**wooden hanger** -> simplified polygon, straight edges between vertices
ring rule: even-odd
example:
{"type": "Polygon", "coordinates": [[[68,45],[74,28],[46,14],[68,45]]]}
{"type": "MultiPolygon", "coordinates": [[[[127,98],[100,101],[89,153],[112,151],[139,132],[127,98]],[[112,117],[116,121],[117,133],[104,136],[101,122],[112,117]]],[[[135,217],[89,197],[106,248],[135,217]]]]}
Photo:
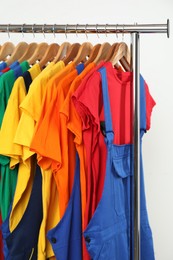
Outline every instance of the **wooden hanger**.
{"type": "Polygon", "coordinates": [[[29,59],[33,54],[38,45],[38,44],[34,42],[29,44],[27,49],[25,53],[24,52],[23,56],[21,56],[18,60],[20,63],[24,61],[29,59]]]}
{"type": "Polygon", "coordinates": [[[63,59],[62,59],[64,62],[66,66],[69,62],[73,61],[77,54],[81,45],[79,43],[76,43],[72,44],[67,53],[66,57],[63,59]]]}
{"type": "Polygon", "coordinates": [[[13,52],[15,48],[14,44],[11,42],[6,42],[1,46],[0,53],[0,59],[1,61],[5,61],[8,56],[11,55],[12,55],[13,52]]]}
{"type": "Polygon", "coordinates": [[[116,43],[112,44],[112,45],[109,50],[104,60],[105,61],[109,61],[113,55],[116,47],[120,44],[119,43],[116,43]]]}
{"type": "Polygon", "coordinates": [[[86,61],[86,57],[90,56],[90,54],[92,50],[93,47],[91,43],[89,42],[84,42],[80,47],[78,52],[76,56],[73,61],[76,65],[82,62],[85,62],[86,61]]]}
{"type": "Polygon", "coordinates": [[[101,44],[96,44],[92,49],[88,60],[84,63],[85,67],[90,63],[93,62],[98,54],[99,50],[101,46],[101,44]]]}
{"type": "Polygon", "coordinates": [[[65,42],[61,44],[57,53],[53,61],[54,63],[55,61],[55,63],[59,61],[65,57],[71,45],[69,42],[65,42]]]}
{"type": "Polygon", "coordinates": [[[127,44],[123,42],[120,42],[122,43],[118,43],[120,44],[115,48],[114,53],[110,60],[110,61],[113,65],[114,66],[119,62],[120,62],[126,71],[130,71],[130,54],[127,44]]]}
{"type": "Polygon", "coordinates": [[[28,47],[28,44],[25,42],[22,42],[18,43],[13,52],[11,56],[11,57],[6,60],[7,66],[9,66],[14,62],[18,60],[26,51],[28,47]]]}
{"type": "Polygon", "coordinates": [[[98,54],[93,62],[97,64],[98,64],[102,61],[104,61],[108,52],[111,47],[111,45],[107,42],[106,42],[102,44],[99,50],[98,54]]]}
{"type": "Polygon", "coordinates": [[[41,68],[45,67],[47,63],[53,61],[56,56],[57,53],[60,47],[57,43],[53,43],[48,46],[47,50],[44,55],[41,59],[39,63],[40,67],[41,68]]]}
{"type": "Polygon", "coordinates": [[[31,65],[35,64],[36,62],[41,60],[47,50],[48,46],[48,44],[44,42],[39,44],[38,45],[33,54],[28,60],[28,63],[31,65]]]}

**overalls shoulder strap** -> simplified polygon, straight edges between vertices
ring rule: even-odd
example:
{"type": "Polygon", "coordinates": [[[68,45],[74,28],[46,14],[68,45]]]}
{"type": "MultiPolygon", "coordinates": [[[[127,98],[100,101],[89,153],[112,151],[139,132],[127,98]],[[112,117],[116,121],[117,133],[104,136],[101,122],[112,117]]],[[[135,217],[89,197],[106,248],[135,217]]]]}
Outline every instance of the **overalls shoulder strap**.
{"type": "Polygon", "coordinates": [[[101,75],[102,81],[102,88],[103,100],[104,108],[105,126],[105,130],[106,140],[108,144],[112,144],[113,143],[114,135],[112,124],[111,110],[110,105],[109,94],[108,89],[108,85],[106,72],[106,68],[104,67],[102,67],[99,71],[101,75]]]}
{"type": "Polygon", "coordinates": [[[143,136],[144,132],[146,132],[146,97],[145,86],[145,82],[142,76],[140,74],[140,127],[141,133],[143,136]]]}

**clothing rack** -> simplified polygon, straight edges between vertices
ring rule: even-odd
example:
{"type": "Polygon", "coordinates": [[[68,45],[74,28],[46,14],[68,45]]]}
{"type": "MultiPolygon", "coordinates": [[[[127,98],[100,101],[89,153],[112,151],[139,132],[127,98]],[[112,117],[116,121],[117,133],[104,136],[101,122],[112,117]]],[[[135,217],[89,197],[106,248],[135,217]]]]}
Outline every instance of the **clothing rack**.
{"type": "Polygon", "coordinates": [[[43,33],[73,34],[96,34],[131,34],[132,38],[131,51],[132,55],[131,62],[131,70],[133,73],[134,112],[134,165],[134,188],[133,192],[134,208],[134,234],[134,260],[140,260],[140,85],[139,81],[140,77],[140,70],[139,63],[140,53],[139,44],[140,38],[140,34],[159,33],[166,33],[169,39],[170,31],[170,27],[169,20],[168,18],[166,24],[133,24],[135,25],[127,24],[84,24],[86,25],[79,24],[53,25],[41,24],[0,24],[0,33],[6,32],[7,34],[14,33],[39,33],[43,33]]]}

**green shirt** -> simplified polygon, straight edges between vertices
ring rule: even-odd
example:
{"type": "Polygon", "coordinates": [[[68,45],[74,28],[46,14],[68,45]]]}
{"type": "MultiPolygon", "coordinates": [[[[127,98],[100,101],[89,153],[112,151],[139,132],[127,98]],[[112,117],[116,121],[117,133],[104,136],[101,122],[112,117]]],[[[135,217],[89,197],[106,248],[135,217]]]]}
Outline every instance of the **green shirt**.
{"type": "MultiPolygon", "coordinates": [[[[0,155],[0,209],[3,221],[6,219],[9,211],[9,208],[12,202],[15,190],[17,179],[18,166],[13,169],[10,169],[9,166],[10,159],[6,156],[0,155]]],[[[14,84],[16,79],[16,75],[15,70],[10,70],[2,75],[0,78],[0,127],[1,127],[6,107],[14,84]]],[[[20,76],[26,71],[29,69],[29,65],[27,61],[25,61],[20,64],[21,71],[21,75],[17,75],[20,76]]],[[[13,118],[10,119],[13,120],[13,118]]]]}

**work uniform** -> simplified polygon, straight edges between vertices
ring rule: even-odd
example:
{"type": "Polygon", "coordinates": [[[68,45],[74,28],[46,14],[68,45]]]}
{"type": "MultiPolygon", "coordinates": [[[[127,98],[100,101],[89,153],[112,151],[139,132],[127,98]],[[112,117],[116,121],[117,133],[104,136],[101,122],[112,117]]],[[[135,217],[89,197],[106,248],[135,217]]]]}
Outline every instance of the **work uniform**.
{"type": "MultiPolygon", "coordinates": [[[[106,71],[104,67],[99,70],[102,77],[102,87],[105,118],[105,140],[107,149],[106,172],[103,191],[101,199],[92,218],[89,223],[84,233],[87,248],[92,259],[107,260],[119,260],[121,259],[126,260],[133,259],[133,234],[131,234],[131,230],[133,230],[133,206],[130,198],[133,181],[133,144],[117,145],[113,144],[114,136],[109,99],[106,71]]],[[[141,202],[141,206],[140,210],[141,214],[141,260],[154,260],[154,255],[152,235],[148,220],[145,197],[144,188],[142,157],[140,152],[141,160],[140,168],[141,172],[140,192],[141,202]]],[[[140,85],[141,91],[140,95],[141,107],[141,119],[140,123],[141,135],[141,141],[146,128],[146,109],[144,85],[144,81],[142,77],[140,77],[140,85]]]]}

